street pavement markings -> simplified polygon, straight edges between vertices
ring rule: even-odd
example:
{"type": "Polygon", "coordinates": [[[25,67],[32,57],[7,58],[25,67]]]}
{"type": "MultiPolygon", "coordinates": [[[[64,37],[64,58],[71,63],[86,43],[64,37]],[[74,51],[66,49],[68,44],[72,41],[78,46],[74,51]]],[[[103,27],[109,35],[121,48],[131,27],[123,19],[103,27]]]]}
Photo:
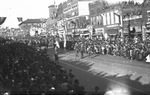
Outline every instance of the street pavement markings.
{"type": "MultiPolygon", "coordinates": [[[[121,85],[127,87],[131,88],[135,90],[144,94],[148,94],[147,95],[149,94],[145,93],[142,91],[133,87],[129,86],[124,84],[111,79],[104,77],[103,77],[99,75],[97,75],[98,73],[94,71],[93,73],[93,71],[91,72],[88,71],[73,65],[72,65],[67,62],[62,61],[64,60],[60,60],[61,63],[65,64],[78,69],[85,72],[90,73],[93,75],[94,72],[94,75],[102,78],[107,80],[121,85]],[[96,75],[96,73],[97,73],[97,74],[96,75]]],[[[77,62],[77,64],[78,64],[82,62],[77,62]]]]}

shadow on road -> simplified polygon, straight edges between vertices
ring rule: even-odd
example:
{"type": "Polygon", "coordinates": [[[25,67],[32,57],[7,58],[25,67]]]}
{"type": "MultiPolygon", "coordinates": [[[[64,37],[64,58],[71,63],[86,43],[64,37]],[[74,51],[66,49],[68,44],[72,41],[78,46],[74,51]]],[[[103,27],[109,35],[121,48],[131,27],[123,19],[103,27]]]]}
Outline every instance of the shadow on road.
{"type": "MultiPolygon", "coordinates": [[[[101,73],[97,73],[93,75],[104,79],[104,80],[101,81],[106,83],[102,83],[106,85],[112,86],[113,89],[116,84],[117,84],[125,86],[129,89],[131,93],[130,95],[150,95],[150,84],[146,84],[144,85],[140,83],[140,78],[141,80],[142,76],[140,76],[133,80],[131,80],[132,75],[133,76],[132,74],[128,74],[121,76],[119,76],[119,73],[115,75],[111,75],[107,73],[103,72],[99,72],[101,73]],[[103,81],[105,80],[112,81],[110,82],[103,81]]],[[[93,64],[86,62],[75,61],[71,60],[66,60],[68,61],[62,61],[68,63],[74,66],[82,69],[88,72],[89,72],[89,71],[93,64]]],[[[102,91],[107,89],[106,88],[105,86],[105,89],[101,89],[102,91]]],[[[102,87],[104,87],[103,85],[102,87]]]]}
{"type": "MultiPolygon", "coordinates": [[[[121,76],[119,76],[119,72],[115,75],[111,75],[107,73],[102,71],[102,72],[97,73],[95,72],[92,76],[94,77],[88,76],[89,75],[84,73],[86,72],[82,72],[78,70],[74,70],[73,73],[74,71],[75,76],[79,77],[78,78],[88,91],[89,90],[91,89],[92,86],[92,88],[96,86],[99,86],[101,92],[105,92],[108,86],[112,86],[112,88],[118,87],[116,85],[116,84],[123,85],[125,87],[127,87],[130,92],[130,95],[150,95],[150,83],[144,85],[140,83],[140,78],[141,80],[142,76],[140,76],[133,80],[130,78],[134,75],[132,74],[128,74],[121,76]]],[[[81,69],[87,72],[91,73],[90,70],[90,69],[93,65],[94,64],[84,61],[86,62],[84,62],[79,59],[75,60],[61,60],[65,63],[71,65],[76,69],[81,69]]],[[[63,50],[59,50],[58,52],[59,54],[63,54],[68,53],[66,54],[72,53],[71,51],[67,52],[63,50]]],[[[48,55],[53,56],[54,52],[55,51],[51,50],[47,52],[50,54],[48,55]]],[[[100,56],[98,55],[94,55],[96,56],[92,56],[95,57],[100,56]]],[[[89,56],[84,56],[87,57],[89,56]]]]}

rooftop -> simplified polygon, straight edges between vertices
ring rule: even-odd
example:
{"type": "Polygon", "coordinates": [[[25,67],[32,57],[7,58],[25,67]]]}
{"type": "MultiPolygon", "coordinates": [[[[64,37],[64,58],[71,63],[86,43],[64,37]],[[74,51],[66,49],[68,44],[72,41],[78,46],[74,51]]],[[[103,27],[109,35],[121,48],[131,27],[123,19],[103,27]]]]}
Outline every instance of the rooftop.
{"type": "Polygon", "coordinates": [[[41,23],[46,22],[46,19],[28,19],[24,21],[19,24],[19,26],[23,24],[32,23],[41,23]]]}

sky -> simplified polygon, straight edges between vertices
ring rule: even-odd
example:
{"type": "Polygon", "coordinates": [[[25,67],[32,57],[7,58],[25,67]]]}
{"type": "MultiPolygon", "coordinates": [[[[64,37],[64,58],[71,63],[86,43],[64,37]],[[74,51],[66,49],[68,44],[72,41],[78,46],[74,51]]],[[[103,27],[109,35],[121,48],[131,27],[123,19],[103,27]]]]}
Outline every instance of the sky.
{"type": "MultiPolygon", "coordinates": [[[[28,18],[48,18],[49,16],[48,6],[49,6],[55,3],[57,5],[61,3],[62,2],[67,1],[65,0],[0,0],[0,17],[7,17],[6,21],[4,22],[4,26],[10,26],[7,24],[11,24],[15,25],[16,21],[17,23],[16,17],[23,17],[23,21],[24,20],[28,18]]],[[[126,1],[130,1],[128,0],[109,0],[107,1],[113,3],[111,2],[126,1]]],[[[133,0],[136,1],[141,2],[144,0],[133,0]]]]}

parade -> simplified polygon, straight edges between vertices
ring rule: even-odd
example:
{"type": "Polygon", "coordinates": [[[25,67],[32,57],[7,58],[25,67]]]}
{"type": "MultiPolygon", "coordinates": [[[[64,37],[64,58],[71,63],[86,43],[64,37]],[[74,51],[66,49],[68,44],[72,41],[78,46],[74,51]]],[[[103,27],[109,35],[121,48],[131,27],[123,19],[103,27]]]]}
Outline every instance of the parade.
{"type": "Polygon", "coordinates": [[[150,0],[144,0],[140,1],[136,0],[119,1],[115,0],[114,1],[105,0],[69,0],[61,2],[58,0],[49,1],[47,0],[43,1],[37,0],[23,1],[24,4],[18,1],[13,1],[5,0],[0,8],[0,80],[0,94],[5,95],[33,95],[37,94],[42,95],[150,95],[150,89],[150,49],[150,0]],[[44,17],[44,12],[49,15],[44,17]],[[48,10],[48,13],[44,11],[48,10]],[[5,6],[8,5],[8,8],[5,6]],[[59,4],[55,4],[59,2],[59,4]]]}

